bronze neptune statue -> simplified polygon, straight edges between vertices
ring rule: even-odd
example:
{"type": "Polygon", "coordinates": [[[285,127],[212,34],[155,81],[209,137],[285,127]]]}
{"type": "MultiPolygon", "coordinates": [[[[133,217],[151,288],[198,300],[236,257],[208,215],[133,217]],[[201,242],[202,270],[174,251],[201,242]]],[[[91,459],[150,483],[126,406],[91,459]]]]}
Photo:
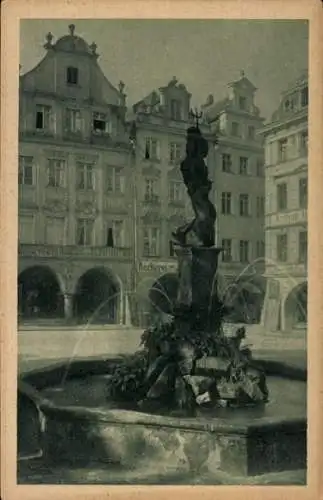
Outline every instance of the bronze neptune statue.
{"type": "Polygon", "coordinates": [[[182,245],[187,244],[187,236],[192,233],[195,237],[194,246],[211,247],[215,245],[215,231],[216,211],[214,206],[209,199],[209,194],[213,183],[209,180],[207,167],[205,163],[205,159],[208,153],[208,145],[207,140],[202,136],[197,121],[196,125],[187,129],[186,157],[181,163],[180,168],[187,191],[191,201],[195,216],[193,220],[180,227],[172,233],[175,241],[182,245]]]}

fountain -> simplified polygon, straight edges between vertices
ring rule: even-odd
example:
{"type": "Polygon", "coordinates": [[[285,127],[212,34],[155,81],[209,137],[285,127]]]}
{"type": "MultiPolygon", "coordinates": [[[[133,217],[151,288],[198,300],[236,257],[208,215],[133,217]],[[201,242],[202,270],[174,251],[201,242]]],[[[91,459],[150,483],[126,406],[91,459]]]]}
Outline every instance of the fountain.
{"type": "Polygon", "coordinates": [[[174,231],[174,246],[178,261],[178,292],[172,315],[161,314],[159,320],[144,331],[140,348],[132,355],[116,359],[75,361],[69,366],[68,377],[64,365],[26,376],[23,381],[36,388],[42,397],[39,407],[45,422],[41,445],[44,458],[47,462],[74,463],[103,462],[124,471],[142,470],[153,465],[160,476],[171,471],[187,471],[190,475],[223,471],[233,477],[244,477],[276,471],[306,469],[306,410],[305,406],[306,376],[289,372],[287,380],[255,361],[249,348],[243,348],[242,341],[246,334],[245,327],[238,328],[233,336],[229,337],[223,332],[223,317],[226,311],[217,294],[217,267],[221,249],[214,246],[216,210],[209,199],[211,185],[204,159],[208,152],[208,145],[201,133],[196,115],[196,125],[187,130],[186,157],[181,164],[181,172],[196,215],[192,221],[174,231]],[[206,357],[213,359],[213,367],[207,370],[199,368],[199,360],[206,357]]]}

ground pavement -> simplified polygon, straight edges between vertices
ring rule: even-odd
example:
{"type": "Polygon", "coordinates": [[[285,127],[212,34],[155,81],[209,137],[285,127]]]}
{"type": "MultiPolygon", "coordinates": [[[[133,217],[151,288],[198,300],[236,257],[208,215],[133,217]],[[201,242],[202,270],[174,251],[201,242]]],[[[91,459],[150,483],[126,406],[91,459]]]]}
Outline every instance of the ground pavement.
{"type": "MultiPolygon", "coordinates": [[[[72,360],[77,358],[96,357],[112,357],[116,355],[133,353],[139,348],[142,329],[113,325],[88,327],[83,325],[70,327],[56,326],[47,327],[43,325],[36,327],[23,325],[18,331],[18,349],[19,359],[18,368],[20,373],[54,364],[61,360],[72,360]]],[[[251,345],[255,358],[263,358],[286,362],[301,367],[306,367],[306,335],[304,331],[285,332],[281,334],[268,334],[258,325],[247,326],[247,334],[246,343],[251,345]]]]}

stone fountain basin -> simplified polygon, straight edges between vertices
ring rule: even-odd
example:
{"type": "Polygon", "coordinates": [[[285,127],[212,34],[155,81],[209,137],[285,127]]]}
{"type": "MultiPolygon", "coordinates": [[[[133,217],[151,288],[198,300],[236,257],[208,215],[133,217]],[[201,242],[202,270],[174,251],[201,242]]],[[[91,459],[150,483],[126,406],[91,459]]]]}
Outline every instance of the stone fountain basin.
{"type": "Polygon", "coordinates": [[[125,409],[118,408],[106,399],[107,379],[112,372],[117,360],[101,360],[76,361],[67,368],[66,364],[53,368],[32,373],[24,377],[24,381],[38,391],[39,405],[46,422],[41,444],[44,459],[56,463],[87,463],[97,461],[131,470],[155,463],[161,475],[175,470],[195,473],[223,471],[234,476],[250,476],[273,472],[302,469],[306,469],[306,374],[291,372],[282,367],[282,377],[276,362],[272,373],[268,364],[267,372],[270,401],[265,405],[252,408],[222,408],[202,410],[193,418],[144,413],[131,408],[125,409]]]}

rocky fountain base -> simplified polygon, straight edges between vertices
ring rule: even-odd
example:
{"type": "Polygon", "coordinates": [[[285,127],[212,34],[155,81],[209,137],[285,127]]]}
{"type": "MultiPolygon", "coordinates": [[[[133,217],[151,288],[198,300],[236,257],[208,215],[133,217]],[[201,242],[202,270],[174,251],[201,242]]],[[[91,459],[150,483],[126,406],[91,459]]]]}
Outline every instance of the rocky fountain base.
{"type": "Polygon", "coordinates": [[[279,367],[270,374],[270,368],[254,360],[251,351],[240,346],[245,330],[239,328],[234,336],[228,338],[222,331],[222,306],[218,301],[215,278],[219,249],[194,249],[181,246],[178,250],[179,262],[179,293],[174,316],[162,317],[160,322],[143,333],[141,349],[133,355],[117,359],[74,361],[69,367],[65,365],[26,376],[24,382],[38,391],[36,397],[29,395],[38,404],[44,423],[40,443],[45,463],[86,464],[96,462],[103,463],[119,474],[140,476],[144,471],[154,469],[158,477],[183,473],[193,476],[211,475],[220,472],[228,474],[229,480],[273,472],[306,468],[306,374],[285,373],[285,379],[280,376],[279,367]],[[202,357],[212,359],[212,368],[207,370],[200,367],[202,357]]]}
{"type": "MultiPolygon", "coordinates": [[[[189,484],[194,478],[212,477],[217,485],[220,473],[228,484],[248,482],[248,477],[275,472],[306,469],[306,389],[305,374],[285,369],[284,377],[279,376],[280,366],[255,363],[258,368],[266,369],[268,386],[271,396],[267,404],[243,408],[225,407],[199,408],[194,416],[171,416],[169,412],[147,413],[130,404],[117,404],[107,399],[107,387],[119,364],[121,359],[73,361],[66,379],[66,364],[26,375],[24,383],[38,390],[38,404],[44,419],[43,431],[35,447],[43,451],[42,459],[46,469],[59,465],[64,468],[92,467],[96,463],[110,470],[114,483],[133,476],[145,484],[145,475],[153,471],[156,483],[172,476],[172,484],[185,473],[189,484]]],[[[19,432],[23,433],[26,425],[32,422],[31,416],[22,411],[19,432]]],[[[197,377],[201,381],[209,376],[204,370],[197,368],[197,377]]]]}

